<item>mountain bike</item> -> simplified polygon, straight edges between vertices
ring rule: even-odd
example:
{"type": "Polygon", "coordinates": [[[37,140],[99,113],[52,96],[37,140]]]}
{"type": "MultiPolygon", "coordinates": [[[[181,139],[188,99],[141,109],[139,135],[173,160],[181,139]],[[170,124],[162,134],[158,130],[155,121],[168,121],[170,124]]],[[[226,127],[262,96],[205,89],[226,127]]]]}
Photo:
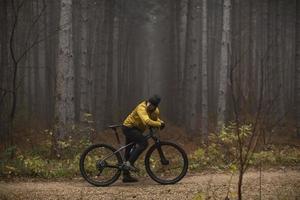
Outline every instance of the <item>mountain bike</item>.
{"type": "MultiPolygon", "coordinates": [[[[117,181],[120,176],[122,171],[127,170],[124,157],[124,151],[127,146],[131,146],[132,149],[135,148],[135,142],[122,146],[120,140],[117,129],[123,125],[112,125],[108,127],[114,131],[120,147],[117,150],[112,146],[105,144],[94,144],[87,148],[82,154],[80,158],[80,170],[81,174],[86,181],[95,186],[108,186],[117,181]]],[[[144,163],[146,171],[153,180],[161,184],[174,184],[181,180],[186,175],[188,168],[188,159],[184,150],[178,145],[172,142],[160,141],[158,133],[159,129],[154,128],[150,128],[149,133],[145,136],[147,140],[153,139],[154,143],[146,152],[144,163]]]]}

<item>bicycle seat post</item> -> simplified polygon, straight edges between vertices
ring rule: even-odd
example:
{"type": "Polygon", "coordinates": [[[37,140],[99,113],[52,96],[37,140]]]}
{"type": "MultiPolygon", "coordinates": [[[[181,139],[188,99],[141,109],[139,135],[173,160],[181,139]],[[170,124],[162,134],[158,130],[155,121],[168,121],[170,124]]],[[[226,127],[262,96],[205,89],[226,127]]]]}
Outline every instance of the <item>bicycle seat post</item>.
{"type": "Polygon", "coordinates": [[[117,140],[119,145],[121,145],[120,139],[118,135],[118,133],[116,127],[111,128],[114,130],[117,140]]]}

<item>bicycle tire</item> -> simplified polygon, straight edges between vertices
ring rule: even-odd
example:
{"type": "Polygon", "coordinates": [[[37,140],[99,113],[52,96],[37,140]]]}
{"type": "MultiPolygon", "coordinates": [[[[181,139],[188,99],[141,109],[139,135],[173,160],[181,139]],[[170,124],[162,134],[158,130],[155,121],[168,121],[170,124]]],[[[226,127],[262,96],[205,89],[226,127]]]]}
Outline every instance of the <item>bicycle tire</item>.
{"type": "MultiPolygon", "coordinates": [[[[165,185],[170,184],[174,184],[178,182],[186,175],[188,168],[188,159],[186,154],[184,150],[178,145],[174,143],[170,142],[168,142],[160,141],[160,146],[169,146],[173,147],[179,152],[181,156],[183,161],[183,165],[181,173],[176,177],[174,179],[170,180],[163,179],[156,176],[155,172],[152,171],[150,164],[150,160],[151,156],[153,153],[157,148],[157,144],[152,145],[147,152],[145,158],[145,167],[148,174],[153,180],[161,184],[165,185]]],[[[164,154],[167,154],[165,151],[164,154]]]]}
{"type": "MultiPolygon", "coordinates": [[[[100,181],[96,181],[90,178],[87,173],[84,165],[86,156],[87,156],[89,152],[98,148],[103,148],[108,150],[112,153],[116,151],[113,147],[105,144],[94,144],[87,148],[82,154],[80,158],[80,162],[79,163],[80,167],[80,171],[82,176],[86,181],[95,186],[100,186],[105,187],[103,186],[108,186],[117,181],[121,174],[121,169],[118,169],[114,175],[109,180],[101,182],[100,181]]],[[[122,159],[121,156],[119,152],[118,152],[114,154],[117,160],[119,167],[122,163],[122,159]]]]}

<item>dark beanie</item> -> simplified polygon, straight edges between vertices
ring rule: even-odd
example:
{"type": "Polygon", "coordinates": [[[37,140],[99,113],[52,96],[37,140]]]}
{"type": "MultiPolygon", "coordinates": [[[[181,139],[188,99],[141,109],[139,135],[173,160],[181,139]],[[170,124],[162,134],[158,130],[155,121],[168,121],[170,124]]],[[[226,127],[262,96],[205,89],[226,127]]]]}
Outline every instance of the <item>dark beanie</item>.
{"type": "Polygon", "coordinates": [[[153,95],[153,96],[149,98],[148,102],[149,102],[153,105],[157,107],[161,100],[160,96],[156,95],[153,95]]]}

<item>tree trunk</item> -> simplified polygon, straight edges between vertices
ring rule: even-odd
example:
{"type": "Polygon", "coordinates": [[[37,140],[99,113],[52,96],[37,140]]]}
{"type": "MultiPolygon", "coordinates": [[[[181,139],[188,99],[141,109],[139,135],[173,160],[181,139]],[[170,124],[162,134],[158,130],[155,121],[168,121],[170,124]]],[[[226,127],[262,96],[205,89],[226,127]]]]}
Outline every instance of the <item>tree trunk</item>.
{"type": "MultiPolygon", "coordinates": [[[[183,72],[182,68],[183,64],[182,63],[183,57],[181,51],[182,53],[182,43],[183,39],[182,34],[184,31],[181,30],[182,25],[182,21],[181,19],[183,8],[181,8],[182,4],[182,0],[176,0],[175,3],[175,30],[175,36],[176,50],[175,52],[177,53],[173,56],[177,56],[177,61],[176,68],[177,66],[175,77],[176,75],[176,89],[175,87],[176,93],[176,101],[180,101],[182,97],[182,78],[183,72]]],[[[177,108],[176,112],[179,113],[174,116],[175,117],[175,121],[173,122],[178,123],[177,124],[181,122],[182,110],[182,104],[181,104],[177,106],[177,108]]]]}
{"type": "MultiPolygon", "coordinates": [[[[126,46],[128,38],[128,27],[126,27],[127,18],[126,17],[126,0],[122,0],[121,2],[120,0],[120,10],[118,23],[118,27],[119,33],[118,38],[117,57],[118,57],[117,70],[118,83],[117,88],[118,100],[117,98],[118,104],[119,105],[124,105],[124,101],[126,97],[124,97],[125,92],[124,89],[124,63],[125,57],[127,54],[127,50],[126,46]]],[[[118,115],[119,121],[122,120],[122,115],[124,106],[121,106],[118,110],[118,115]]]]}
{"type": "Polygon", "coordinates": [[[185,78],[185,103],[186,108],[185,112],[186,118],[185,116],[185,121],[187,128],[190,132],[196,132],[197,116],[197,95],[199,84],[199,73],[200,69],[199,64],[199,30],[196,28],[199,27],[200,22],[200,18],[199,1],[197,0],[188,0],[188,11],[187,26],[186,45],[185,78]]]}
{"type": "Polygon", "coordinates": [[[56,69],[56,76],[57,74],[56,83],[56,99],[55,114],[58,125],[57,134],[57,139],[63,138],[66,134],[66,126],[73,123],[75,115],[74,108],[74,72],[73,65],[72,42],[72,0],[61,0],[61,4],[60,21],[59,25],[61,29],[59,33],[59,44],[58,59],[56,69]]]}
{"type": "Polygon", "coordinates": [[[55,3],[51,0],[47,5],[47,10],[45,14],[44,21],[45,26],[44,37],[48,39],[45,40],[45,68],[46,66],[45,73],[46,73],[45,80],[45,96],[46,100],[45,107],[47,127],[51,127],[53,120],[53,112],[54,108],[53,104],[54,90],[54,84],[55,69],[52,67],[54,58],[53,54],[55,45],[53,44],[55,40],[52,38],[47,38],[48,36],[52,34],[53,30],[55,30],[54,22],[55,20],[55,13],[54,11],[55,7],[55,3]]]}
{"type": "Polygon", "coordinates": [[[248,111],[251,116],[253,114],[255,110],[255,106],[258,100],[256,97],[257,83],[257,79],[255,71],[258,67],[256,60],[257,45],[256,44],[256,29],[257,31],[256,24],[256,14],[258,9],[257,9],[255,1],[250,1],[249,4],[249,55],[249,83],[248,82],[249,91],[248,106],[249,110],[248,111]]]}
{"type": "MultiPolygon", "coordinates": [[[[5,78],[6,70],[8,67],[8,39],[7,41],[8,37],[7,32],[8,32],[7,25],[7,0],[3,0],[0,5],[1,7],[0,17],[1,21],[1,26],[0,24],[1,30],[1,58],[0,75],[1,73],[0,80],[0,88],[3,89],[7,88],[6,87],[5,78]]],[[[4,91],[0,90],[0,94],[3,94],[4,91]]],[[[0,105],[0,110],[1,108],[1,103],[0,105]]],[[[1,99],[3,97],[1,96],[0,96],[1,99]]],[[[1,109],[0,112],[2,111],[1,109]]]]}
{"type": "Polygon", "coordinates": [[[7,89],[8,83],[6,79],[9,66],[8,65],[8,27],[7,4],[7,0],[4,0],[0,2],[0,11],[1,21],[0,25],[1,35],[1,49],[0,78],[0,110],[0,136],[1,142],[2,140],[5,145],[7,142],[8,126],[6,122],[8,118],[7,111],[7,106],[5,102],[5,98],[6,99],[8,95],[7,91],[3,90],[7,89]]]}
{"type": "Polygon", "coordinates": [[[178,98],[178,102],[182,102],[178,105],[178,112],[179,114],[177,118],[178,124],[183,124],[184,126],[185,114],[185,109],[184,105],[185,100],[184,96],[185,78],[185,66],[186,58],[185,60],[186,38],[187,18],[187,5],[186,1],[180,1],[180,3],[177,7],[177,13],[178,11],[177,18],[178,28],[177,30],[179,35],[178,38],[178,51],[179,53],[178,57],[180,58],[178,68],[179,66],[177,77],[178,75],[178,82],[179,80],[178,87],[178,93],[179,91],[178,98]]]}
{"type": "Polygon", "coordinates": [[[219,83],[218,104],[218,121],[217,119],[218,127],[218,131],[220,131],[225,122],[226,102],[227,91],[228,73],[229,66],[230,62],[229,57],[231,41],[230,40],[230,30],[231,32],[230,22],[231,16],[230,18],[231,10],[231,0],[224,0],[223,9],[223,23],[222,34],[221,55],[221,60],[219,74],[219,83]]]}
{"type": "Polygon", "coordinates": [[[84,1],[81,1],[81,13],[80,17],[81,27],[81,44],[80,61],[81,65],[79,66],[80,72],[80,102],[80,121],[84,123],[85,117],[85,113],[90,113],[89,106],[88,104],[90,99],[88,90],[89,90],[88,84],[89,80],[88,74],[89,72],[87,56],[88,50],[88,11],[88,3],[86,0],[82,0],[84,1]]]}
{"type": "Polygon", "coordinates": [[[11,71],[12,79],[9,85],[11,85],[11,86],[7,88],[9,89],[12,96],[11,103],[10,108],[11,106],[10,113],[10,114],[8,122],[8,136],[10,141],[9,142],[11,146],[13,143],[13,139],[12,135],[14,122],[16,113],[18,96],[17,93],[17,84],[18,76],[19,64],[19,60],[16,54],[19,49],[15,49],[16,45],[17,31],[17,27],[19,23],[20,11],[22,5],[17,5],[17,9],[15,6],[12,1],[12,8],[12,9],[16,10],[13,13],[13,19],[12,24],[13,22],[9,39],[9,43],[10,55],[12,62],[12,67],[11,71]]]}
{"type": "Polygon", "coordinates": [[[104,127],[106,117],[105,112],[106,106],[105,102],[106,98],[107,78],[106,79],[107,63],[107,52],[108,44],[107,37],[108,33],[107,29],[108,25],[108,18],[110,10],[109,9],[109,4],[110,4],[109,0],[106,0],[102,2],[103,9],[103,13],[102,17],[103,21],[103,26],[99,26],[97,39],[99,43],[97,46],[99,52],[99,56],[97,58],[98,62],[98,66],[95,71],[96,72],[97,76],[94,81],[99,83],[95,85],[96,98],[95,107],[96,109],[97,127],[102,128],[104,127]]]}
{"type": "Polygon", "coordinates": [[[296,16],[297,14],[296,19],[296,64],[295,77],[296,75],[295,82],[295,99],[296,115],[296,119],[297,125],[296,123],[297,130],[297,134],[299,138],[300,136],[300,11],[299,13],[300,7],[300,2],[298,1],[297,0],[296,11],[297,9],[296,16]]]}
{"type": "Polygon", "coordinates": [[[202,0],[202,53],[201,57],[202,61],[201,65],[202,69],[202,112],[201,125],[202,135],[205,140],[207,140],[208,134],[208,77],[207,79],[208,73],[207,75],[208,71],[207,69],[208,65],[208,60],[207,56],[208,50],[207,29],[207,23],[208,19],[207,12],[207,0],[202,0]]]}
{"type": "Polygon", "coordinates": [[[278,112],[277,117],[280,118],[284,115],[284,83],[284,79],[283,79],[285,72],[285,68],[284,70],[283,66],[286,66],[282,57],[282,48],[284,47],[283,43],[281,39],[282,31],[281,29],[285,27],[282,23],[283,19],[282,12],[282,4],[283,4],[282,0],[278,0],[276,10],[276,30],[275,28],[276,34],[276,39],[275,37],[276,44],[275,49],[276,47],[275,58],[275,64],[276,68],[275,73],[275,80],[277,87],[277,92],[274,94],[278,95],[278,104],[276,107],[278,108],[278,112]]]}
{"type": "Polygon", "coordinates": [[[240,166],[239,174],[238,183],[238,200],[242,200],[242,191],[243,177],[244,173],[242,168],[244,167],[240,166]]]}
{"type": "MultiPolygon", "coordinates": [[[[34,84],[34,113],[35,119],[39,119],[41,116],[41,108],[40,106],[42,102],[41,101],[41,97],[40,90],[41,92],[40,75],[40,64],[41,66],[40,59],[40,52],[43,50],[40,48],[40,44],[36,44],[33,50],[33,58],[34,84]]],[[[39,1],[35,1],[37,2],[33,2],[34,7],[33,10],[34,16],[37,15],[39,15],[40,11],[40,8],[39,1]]],[[[35,37],[39,38],[39,22],[37,22],[33,30],[35,37]]]]}
{"type": "Polygon", "coordinates": [[[113,101],[112,96],[113,92],[112,94],[113,87],[112,89],[113,65],[113,42],[114,18],[114,11],[113,13],[114,5],[114,0],[107,0],[108,2],[107,3],[108,7],[106,9],[108,19],[107,20],[107,32],[108,34],[106,40],[107,38],[107,50],[106,54],[107,58],[107,62],[106,81],[107,81],[106,85],[106,89],[105,110],[105,119],[104,123],[105,127],[109,123],[111,123],[112,117],[112,111],[113,113],[112,106],[113,101]]]}

